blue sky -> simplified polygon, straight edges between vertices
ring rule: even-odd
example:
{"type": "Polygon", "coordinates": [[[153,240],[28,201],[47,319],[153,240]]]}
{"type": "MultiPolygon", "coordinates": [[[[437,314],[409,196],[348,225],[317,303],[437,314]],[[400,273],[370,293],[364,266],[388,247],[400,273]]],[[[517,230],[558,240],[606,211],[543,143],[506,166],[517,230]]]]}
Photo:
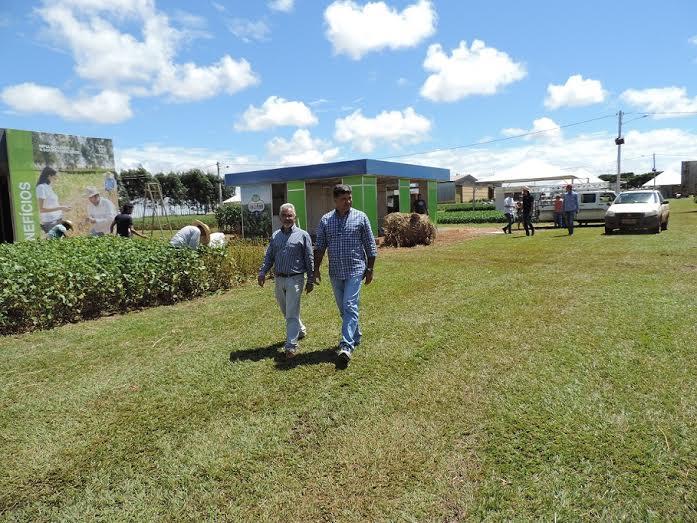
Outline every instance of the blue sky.
{"type": "Polygon", "coordinates": [[[113,138],[119,168],[142,165],[153,171],[197,167],[210,169],[219,160],[225,172],[368,157],[435,165],[479,177],[532,170],[594,175],[615,171],[617,110],[627,111],[623,170],[650,171],[652,153],[656,153],[658,169],[679,169],[680,161],[697,158],[697,3],[692,0],[614,2],[591,0],[583,2],[536,1],[390,0],[383,2],[295,0],[189,2],[142,0],[2,0],[0,19],[2,75],[0,79],[0,127],[113,138]],[[530,131],[545,131],[526,137],[514,137],[530,131]]]}

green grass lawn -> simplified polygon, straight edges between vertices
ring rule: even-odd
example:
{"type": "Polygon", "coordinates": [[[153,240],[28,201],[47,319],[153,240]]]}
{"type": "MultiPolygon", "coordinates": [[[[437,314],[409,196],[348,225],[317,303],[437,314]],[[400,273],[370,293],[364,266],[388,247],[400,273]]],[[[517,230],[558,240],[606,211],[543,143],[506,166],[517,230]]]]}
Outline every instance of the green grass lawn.
{"type": "Polygon", "coordinates": [[[252,284],[209,298],[0,340],[0,515],[9,520],[407,520],[630,520],[697,520],[697,203],[674,200],[669,230],[659,234],[602,234],[602,227],[580,228],[573,237],[551,228],[533,236],[490,234],[465,242],[407,250],[380,250],[374,283],[364,289],[361,309],[364,340],[348,370],[336,370],[330,350],[337,342],[339,323],[327,281],[303,300],[303,318],[310,332],[293,366],[276,356],[284,331],[270,285],[262,289],[252,284]]]}

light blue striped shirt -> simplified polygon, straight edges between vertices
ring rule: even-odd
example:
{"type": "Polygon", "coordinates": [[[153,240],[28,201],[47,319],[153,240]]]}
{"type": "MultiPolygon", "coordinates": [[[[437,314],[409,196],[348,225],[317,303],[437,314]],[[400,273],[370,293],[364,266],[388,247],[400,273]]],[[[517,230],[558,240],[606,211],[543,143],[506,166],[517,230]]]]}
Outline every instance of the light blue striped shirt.
{"type": "Polygon", "coordinates": [[[290,230],[286,231],[282,228],[274,232],[270,243],[267,248],[263,262],[259,270],[259,275],[266,275],[273,265],[276,274],[283,274],[287,275],[307,273],[309,283],[314,281],[314,263],[312,243],[309,234],[302,229],[294,225],[290,230]]]}

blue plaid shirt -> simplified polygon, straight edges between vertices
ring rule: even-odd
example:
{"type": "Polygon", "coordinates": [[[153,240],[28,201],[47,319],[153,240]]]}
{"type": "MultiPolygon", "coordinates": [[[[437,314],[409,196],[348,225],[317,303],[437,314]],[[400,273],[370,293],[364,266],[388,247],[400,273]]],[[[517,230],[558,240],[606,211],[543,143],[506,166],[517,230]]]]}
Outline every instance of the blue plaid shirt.
{"type": "Polygon", "coordinates": [[[314,281],[314,264],[312,243],[309,234],[295,225],[287,232],[282,228],[274,232],[270,243],[266,251],[263,263],[259,271],[259,275],[264,275],[274,266],[275,274],[294,274],[307,273],[309,282],[314,281]]]}
{"type": "Polygon", "coordinates": [[[329,260],[329,276],[341,279],[346,279],[365,274],[367,257],[377,257],[377,249],[369,220],[366,214],[361,211],[351,208],[345,217],[340,217],[336,210],[329,212],[322,217],[317,229],[316,249],[320,251],[328,250],[329,260]]]}

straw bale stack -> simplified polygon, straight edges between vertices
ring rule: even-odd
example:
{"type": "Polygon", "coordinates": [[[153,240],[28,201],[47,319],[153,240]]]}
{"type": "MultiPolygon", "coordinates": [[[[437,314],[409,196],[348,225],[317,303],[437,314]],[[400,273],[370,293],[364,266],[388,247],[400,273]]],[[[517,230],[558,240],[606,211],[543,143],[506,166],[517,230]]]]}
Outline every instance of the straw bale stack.
{"type": "Polygon", "coordinates": [[[385,216],[384,227],[384,245],[398,247],[412,247],[416,245],[429,245],[434,241],[436,234],[436,228],[430,221],[428,215],[424,215],[415,213],[392,213],[385,216]]]}

